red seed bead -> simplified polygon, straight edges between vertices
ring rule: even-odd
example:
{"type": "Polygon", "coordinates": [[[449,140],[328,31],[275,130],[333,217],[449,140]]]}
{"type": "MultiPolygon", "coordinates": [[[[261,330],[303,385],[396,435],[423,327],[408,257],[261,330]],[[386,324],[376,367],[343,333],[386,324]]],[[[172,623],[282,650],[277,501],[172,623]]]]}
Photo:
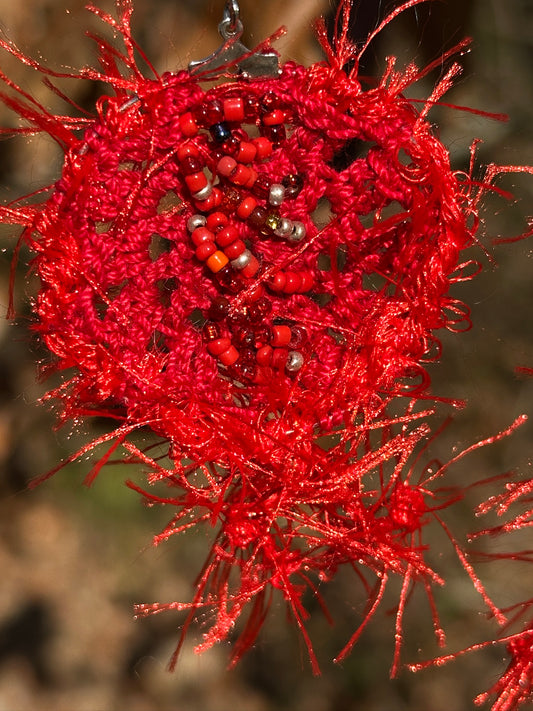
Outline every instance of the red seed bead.
{"type": "Polygon", "coordinates": [[[224,252],[229,259],[232,260],[236,258],[245,251],[246,247],[245,243],[241,240],[237,239],[228,246],[224,248],[224,252]]]}
{"type": "Polygon", "coordinates": [[[273,351],[271,364],[272,368],[280,370],[284,369],[287,362],[288,354],[289,352],[287,348],[275,348],[273,351]]]}
{"type": "Polygon", "coordinates": [[[258,174],[256,170],[251,167],[248,168],[249,172],[249,177],[247,181],[244,186],[245,188],[250,189],[254,186],[256,179],[257,181],[258,174]]]}
{"type": "Polygon", "coordinates": [[[247,278],[251,278],[255,276],[259,270],[260,264],[256,257],[252,254],[250,261],[247,266],[240,270],[240,272],[243,276],[247,278]]]}
{"type": "Polygon", "coordinates": [[[275,347],[287,346],[290,342],[291,338],[291,330],[289,326],[285,325],[273,325],[272,328],[271,345],[275,347]]]}
{"type": "Polygon", "coordinates": [[[284,123],[285,117],[284,112],[278,109],[266,114],[262,118],[263,125],[268,126],[272,126],[282,124],[284,123]]]}
{"type": "Polygon", "coordinates": [[[213,241],[206,241],[198,246],[195,251],[196,257],[201,261],[205,261],[218,249],[213,241]]]}
{"type": "Polygon", "coordinates": [[[231,97],[223,100],[223,111],[225,120],[229,122],[235,122],[239,123],[243,121],[245,117],[244,103],[242,97],[231,97]]]}
{"type": "Polygon", "coordinates": [[[225,177],[231,178],[232,175],[237,171],[238,165],[235,159],[229,156],[225,156],[218,162],[217,167],[217,173],[225,177]]]}
{"type": "Polygon", "coordinates": [[[186,137],[193,137],[197,135],[199,131],[199,128],[191,112],[186,112],[179,117],[179,125],[182,132],[186,137]]]}
{"type": "Polygon", "coordinates": [[[199,152],[195,144],[191,142],[188,142],[181,145],[178,150],[177,155],[178,159],[181,161],[190,156],[199,157],[199,152]]]}
{"type": "Polygon", "coordinates": [[[192,232],[191,238],[195,246],[199,246],[203,243],[211,241],[214,242],[215,236],[213,232],[205,227],[198,227],[192,232]]]}
{"type": "Polygon", "coordinates": [[[269,157],[272,153],[273,147],[271,141],[267,138],[263,136],[256,138],[252,141],[255,146],[257,150],[256,158],[259,160],[263,160],[269,157]]]}
{"type": "Polygon", "coordinates": [[[207,350],[213,355],[217,356],[224,352],[231,346],[231,340],[227,337],[223,337],[210,341],[207,345],[207,350]]]}
{"type": "Polygon", "coordinates": [[[302,284],[300,273],[296,272],[288,271],[285,274],[285,284],[283,288],[283,292],[287,294],[291,294],[298,293],[302,284]]]}
{"type": "Polygon", "coordinates": [[[198,172],[185,176],[185,181],[190,191],[194,194],[204,189],[208,185],[208,181],[206,175],[202,172],[198,172]]]}
{"type": "Polygon", "coordinates": [[[257,206],[257,202],[254,197],[249,196],[243,200],[237,208],[236,212],[238,217],[243,220],[246,220],[257,206]]]}
{"type": "Polygon", "coordinates": [[[219,212],[214,212],[208,216],[206,221],[206,225],[211,231],[215,232],[229,224],[229,219],[225,213],[219,212]]]}
{"type": "Polygon", "coordinates": [[[212,254],[209,257],[206,262],[207,266],[212,272],[216,274],[224,267],[229,263],[229,260],[225,254],[221,251],[217,250],[212,254]]]}
{"type": "Polygon", "coordinates": [[[239,358],[239,353],[236,348],[231,344],[229,348],[219,355],[219,359],[224,366],[230,366],[234,364],[239,358]]]}
{"type": "Polygon", "coordinates": [[[217,231],[215,238],[218,245],[223,248],[229,245],[239,238],[239,232],[233,225],[229,224],[217,231]]]}
{"type": "Polygon", "coordinates": [[[250,169],[242,164],[238,164],[236,170],[231,174],[230,180],[236,185],[241,186],[245,186],[251,176],[250,169]]]}
{"type": "Polygon", "coordinates": [[[223,198],[223,194],[221,190],[215,187],[210,195],[207,199],[202,201],[198,200],[195,201],[194,204],[197,210],[201,212],[210,212],[221,204],[223,198]]]}
{"type": "Polygon", "coordinates": [[[266,345],[259,349],[256,355],[256,359],[259,365],[265,367],[270,365],[272,361],[273,351],[274,353],[272,346],[266,345]]]}
{"type": "Polygon", "coordinates": [[[242,141],[240,144],[239,149],[235,157],[239,162],[247,164],[252,163],[256,157],[257,153],[257,149],[256,145],[252,142],[246,141],[242,141]]]}
{"type": "Polygon", "coordinates": [[[286,277],[284,272],[278,272],[269,284],[272,290],[276,292],[283,292],[285,285],[286,281],[286,277]]]}
{"type": "Polygon", "coordinates": [[[313,275],[309,272],[301,272],[300,275],[301,280],[301,284],[299,289],[299,293],[305,293],[312,289],[314,285],[315,281],[313,275]]]}

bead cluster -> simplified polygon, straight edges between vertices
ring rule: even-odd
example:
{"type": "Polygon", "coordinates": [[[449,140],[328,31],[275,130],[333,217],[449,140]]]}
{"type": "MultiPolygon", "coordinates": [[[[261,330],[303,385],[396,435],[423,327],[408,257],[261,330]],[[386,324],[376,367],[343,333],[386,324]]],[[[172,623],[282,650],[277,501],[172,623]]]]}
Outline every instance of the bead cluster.
{"type": "MultiPolygon", "coordinates": [[[[300,243],[306,236],[305,224],[279,214],[284,201],[296,198],[303,186],[302,175],[286,175],[278,182],[255,168],[267,161],[286,136],[285,123],[288,118],[277,97],[270,92],[261,97],[231,95],[225,98],[205,101],[197,110],[181,114],[179,124],[185,140],[177,152],[180,172],[197,211],[189,219],[187,225],[196,258],[204,263],[212,276],[221,296],[215,298],[205,314],[204,338],[208,352],[238,380],[258,383],[267,382],[272,370],[295,373],[303,367],[307,330],[299,325],[289,326],[274,319],[269,326],[264,320],[271,316],[272,304],[258,278],[265,267],[242,238],[243,226],[260,237],[285,240],[289,243],[300,243]],[[246,288],[246,303],[235,313],[227,296],[234,295],[246,288]],[[243,127],[245,123],[258,125],[260,136],[251,138],[243,127]]],[[[314,287],[314,277],[311,271],[278,271],[264,284],[276,295],[305,294],[314,287]]]]}

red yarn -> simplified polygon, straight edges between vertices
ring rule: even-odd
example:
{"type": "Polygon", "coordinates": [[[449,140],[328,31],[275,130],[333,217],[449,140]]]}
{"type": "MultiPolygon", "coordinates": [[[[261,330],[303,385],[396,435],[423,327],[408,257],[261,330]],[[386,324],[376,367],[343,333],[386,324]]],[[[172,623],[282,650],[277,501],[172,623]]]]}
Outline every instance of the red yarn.
{"type": "MultiPolygon", "coordinates": [[[[2,220],[22,224],[42,286],[35,305],[36,329],[65,380],[47,396],[60,404],[61,422],[97,415],[118,422],[117,428],[72,456],[72,460],[103,441],[113,444],[88,477],[90,482],[120,444],[147,472],[147,485],[163,484],[167,492],[156,494],[129,483],[149,501],[175,506],[176,516],[154,542],[159,543],[197,524],[214,526],[217,538],[198,578],[192,603],[137,605],[138,616],[170,609],[189,610],[183,635],[200,610],[212,610],[212,623],[198,652],[226,638],[246,606],[251,611],[233,651],[234,662],[253,644],[267,613],[273,589],[280,590],[306,641],[314,671],[318,666],[304,624],[308,615],[301,600],[306,588],[319,597],[317,581],[331,579],[340,565],[353,566],[368,602],[364,620],[337,659],[345,657],[377,609],[391,575],[404,579],[397,614],[393,673],[398,668],[403,614],[413,584],[422,585],[430,601],[437,640],[444,642],[431,588],[444,580],[427,562],[422,529],[433,521],[444,527],[463,565],[494,616],[504,621],[438,513],[462,496],[437,485],[446,469],[415,475],[413,467],[430,432],[426,422],[434,411],[417,404],[432,398],[426,365],[440,357],[439,329],[459,331],[470,328],[469,308],[449,294],[451,285],[471,277],[480,265],[462,261],[461,251],[476,242],[479,201],[501,168],[491,167],[482,183],[451,168],[448,153],[425,118],[461,70],[454,62],[420,111],[402,93],[432,68],[398,70],[392,57],[379,84],[365,88],[357,74],[358,53],[347,41],[348,0],[341,5],[338,34],[331,48],[319,30],[329,60],[307,68],[288,62],[277,79],[234,79],[205,90],[200,79],[184,71],[147,80],[137,68],[129,23],[132,4],[122,0],[118,21],[93,8],[125,41],[126,55],[99,40],[103,73],[85,69],[80,76],[106,81],[116,92],[97,101],[97,117],[77,119],[53,116],[3,76],[18,95],[1,97],[36,129],[49,133],[66,149],[63,171],[50,196],[39,204],[2,207],[2,220]],[[174,467],[168,470],[128,440],[129,433],[149,427],[167,448],[174,467]]],[[[40,72],[44,69],[2,44],[40,72]]],[[[398,7],[387,21],[417,0],[398,7]]]]}

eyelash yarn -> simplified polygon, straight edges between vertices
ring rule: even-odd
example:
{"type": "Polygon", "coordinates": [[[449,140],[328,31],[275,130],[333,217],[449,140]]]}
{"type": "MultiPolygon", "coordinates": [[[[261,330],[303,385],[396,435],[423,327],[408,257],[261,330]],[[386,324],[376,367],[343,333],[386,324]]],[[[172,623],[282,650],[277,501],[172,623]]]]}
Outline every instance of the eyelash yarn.
{"type": "MultiPolygon", "coordinates": [[[[477,242],[480,200],[498,173],[515,169],[490,167],[481,182],[470,173],[456,172],[426,115],[461,71],[453,57],[467,49],[466,40],[438,61],[452,63],[421,108],[404,96],[405,90],[437,66],[397,68],[392,57],[381,80],[366,84],[358,75],[358,60],[367,47],[353,48],[347,34],[350,2],[342,2],[332,43],[322,23],[317,30],[327,59],[307,68],[288,61],[277,78],[243,78],[224,68],[215,87],[204,83],[213,78],[182,71],[146,78],[138,69],[130,27],[131,3],[120,0],[117,19],[91,8],[124,39],[124,53],[100,39],[102,72],[86,69],[79,75],[106,82],[114,92],[99,99],[95,117],[75,119],[52,115],[3,75],[11,91],[1,97],[36,130],[47,132],[65,149],[62,175],[41,202],[12,204],[0,209],[1,220],[22,225],[41,287],[34,305],[36,331],[51,354],[50,368],[65,374],[61,386],[49,393],[61,422],[99,416],[113,424],[109,432],[71,456],[71,461],[108,441],[109,448],[86,478],[90,483],[120,445],[146,472],[146,488],[130,483],[146,500],[175,508],[173,520],[153,541],[156,545],[194,526],[212,527],[215,538],[190,602],[137,605],[137,617],[170,609],[188,610],[183,636],[199,613],[210,613],[211,624],[197,652],[227,638],[245,609],[249,615],[233,647],[232,664],[253,644],[266,616],[274,590],[280,591],[306,642],[314,672],[319,668],[305,626],[304,591],[320,597],[319,587],[342,566],[352,567],[368,605],[363,620],[337,658],[344,658],[378,608],[391,576],[404,580],[397,610],[393,674],[399,666],[403,615],[412,586],[422,586],[429,599],[438,643],[445,644],[431,590],[444,579],[428,562],[422,534],[428,523],[444,526],[464,568],[493,616],[503,624],[506,616],[492,603],[466,556],[439,515],[462,496],[439,485],[449,465],[430,471],[416,464],[428,439],[435,400],[426,367],[440,357],[439,329],[459,331],[470,328],[468,307],[449,293],[453,284],[473,277],[480,265],[462,258],[463,250],[477,242]],[[166,463],[134,444],[129,434],[150,430],[166,463]]],[[[4,41],[5,48],[50,77],[59,76],[24,57],[4,41]]],[[[369,40],[400,12],[423,0],[410,0],[391,13],[369,40]]],[[[480,445],[501,438],[520,424],[521,420],[480,445]]]]}

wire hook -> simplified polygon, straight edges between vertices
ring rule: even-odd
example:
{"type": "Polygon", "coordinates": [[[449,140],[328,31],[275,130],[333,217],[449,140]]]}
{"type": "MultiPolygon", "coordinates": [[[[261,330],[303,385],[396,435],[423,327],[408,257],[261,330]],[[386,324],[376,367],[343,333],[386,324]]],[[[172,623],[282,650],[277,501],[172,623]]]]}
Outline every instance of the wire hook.
{"type": "Polygon", "coordinates": [[[235,32],[240,21],[240,9],[237,0],[226,0],[226,4],[223,19],[223,23],[229,19],[229,26],[228,28],[231,33],[235,32]]]}
{"type": "Polygon", "coordinates": [[[240,10],[237,0],[226,0],[223,16],[218,28],[223,42],[222,46],[212,54],[204,59],[190,62],[188,71],[193,74],[228,71],[232,69],[246,77],[277,77],[280,72],[278,55],[272,51],[250,51],[240,40],[244,30],[240,15],[240,10]]]}

